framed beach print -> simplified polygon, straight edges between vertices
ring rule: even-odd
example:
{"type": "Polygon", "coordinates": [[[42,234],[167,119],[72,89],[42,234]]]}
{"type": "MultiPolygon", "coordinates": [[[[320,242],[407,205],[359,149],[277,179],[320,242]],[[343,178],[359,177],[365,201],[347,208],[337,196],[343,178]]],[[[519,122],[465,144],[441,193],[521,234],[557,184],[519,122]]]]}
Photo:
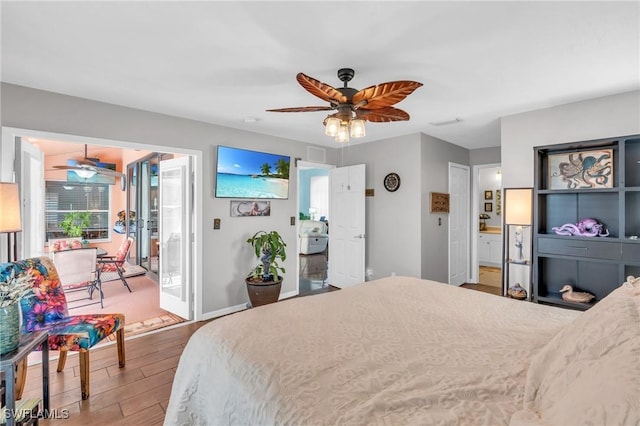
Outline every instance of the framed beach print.
{"type": "Polygon", "coordinates": [[[612,188],[614,183],[613,177],[613,168],[614,164],[613,149],[603,149],[599,150],[579,151],[554,154],[548,155],[548,175],[549,189],[585,189],[612,188]]]}

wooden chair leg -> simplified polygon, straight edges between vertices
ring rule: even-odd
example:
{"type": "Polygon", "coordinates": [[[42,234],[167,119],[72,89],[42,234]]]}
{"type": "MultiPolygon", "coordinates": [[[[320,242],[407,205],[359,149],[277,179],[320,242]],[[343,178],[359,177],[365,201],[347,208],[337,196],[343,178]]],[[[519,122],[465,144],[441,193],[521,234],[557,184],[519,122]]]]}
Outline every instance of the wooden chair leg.
{"type": "Polygon", "coordinates": [[[89,374],[90,367],[89,354],[89,350],[81,350],[79,354],[80,375],[81,385],[82,400],[85,400],[89,398],[89,389],[90,385],[89,374]]]}
{"type": "Polygon", "coordinates": [[[61,350],[59,353],[59,357],[58,361],[57,372],[62,372],[64,368],[66,361],[67,354],[67,350],[61,350]]]}
{"type": "Polygon", "coordinates": [[[25,357],[18,363],[17,368],[16,378],[15,393],[15,399],[19,401],[22,397],[26,380],[27,368],[27,358],[25,357]]]}
{"type": "Polygon", "coordinates": [[[117,347],[118,353],[119,367],[121,368],[125,366],[125,347],[124,328],[121,328],[116,331],[117,347]]]}

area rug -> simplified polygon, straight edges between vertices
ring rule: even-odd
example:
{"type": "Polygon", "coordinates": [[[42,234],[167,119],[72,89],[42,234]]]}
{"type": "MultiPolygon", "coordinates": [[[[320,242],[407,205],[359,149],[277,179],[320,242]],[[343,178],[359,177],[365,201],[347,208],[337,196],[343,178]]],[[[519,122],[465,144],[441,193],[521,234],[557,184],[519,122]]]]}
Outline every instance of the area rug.
{"type": "MultiPolygon", "coordinates": [[[[138,265],[132,265],[125,263],[124,267],[125,271],[123,274],[125,278],[134,276],[143,275],[148,271],[146,269],[138,265]]],[[[115,280],[119,280],[120,278],[117,272],[104,272],[100,274],[101,283],[107,282],[115,280]]]]}
{"type": "MultiPolygon", "coordinates": [[[[166,314],[161,316],[138,322],[129,324],[125,324],[124,331],[125,329],[125,338],[166,327],[186,321],[185,319],[171,313],[166,314]]],[[[110,341],[116,340],[115,333],[106,338],[110,341]]]]}

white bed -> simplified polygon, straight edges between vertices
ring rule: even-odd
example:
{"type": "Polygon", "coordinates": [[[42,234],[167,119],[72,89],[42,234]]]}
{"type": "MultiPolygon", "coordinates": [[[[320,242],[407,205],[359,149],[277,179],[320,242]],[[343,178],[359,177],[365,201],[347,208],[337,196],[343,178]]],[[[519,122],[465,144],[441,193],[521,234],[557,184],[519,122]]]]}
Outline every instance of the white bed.
{"type": "Polygon", "coordinates": [[[640,424],[640,297],[622,287],[585,313],[533,304],[410,277],[389,277],[327,294],[298,298],[249,310],[213,321],[195,332],[185,349],[176,372],[165,420],[166,425],[278,424],[357,425],[371,424],[516,425],[617,424],[640,424]]]}

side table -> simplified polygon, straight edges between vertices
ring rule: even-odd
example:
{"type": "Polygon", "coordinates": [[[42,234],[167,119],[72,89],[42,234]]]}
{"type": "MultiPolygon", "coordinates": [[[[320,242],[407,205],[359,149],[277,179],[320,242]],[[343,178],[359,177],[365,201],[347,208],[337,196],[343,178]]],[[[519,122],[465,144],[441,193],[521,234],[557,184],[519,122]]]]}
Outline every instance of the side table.
{"type": "Polygon", "coordinates": [[[45,331],[39,331],[22,335],[19,346],[16,350],[0,356],[0,371],[4,372],[5,376],[6,395],[6,409],[8,413],[6,420],[6,425],[11,426],[15,425],[15,373],[17,365],[35,349],[40,345],[42,350],[42,378],[43,408],[46,414],[49,410],[49,376],[48,341],[49,334],[45,331]]]}

